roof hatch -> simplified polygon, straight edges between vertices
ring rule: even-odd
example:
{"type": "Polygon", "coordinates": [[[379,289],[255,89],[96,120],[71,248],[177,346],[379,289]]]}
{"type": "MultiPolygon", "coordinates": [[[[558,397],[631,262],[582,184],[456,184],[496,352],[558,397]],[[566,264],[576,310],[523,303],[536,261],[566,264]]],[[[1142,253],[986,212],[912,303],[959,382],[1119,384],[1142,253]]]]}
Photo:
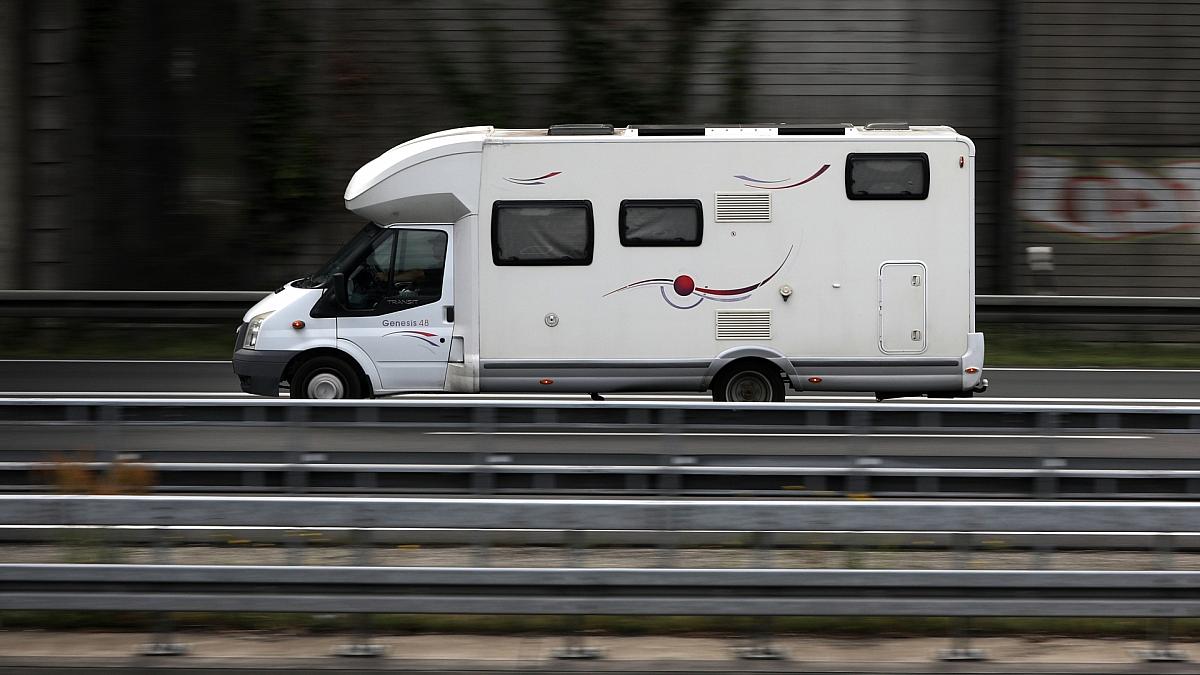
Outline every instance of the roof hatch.
{"type": "Polygon", "coordinates": [[[547,136],[569,136],[592,135],[614,135],[614,127],[610,124],[561,124],[550,126],[547,132],[547,136]]]}

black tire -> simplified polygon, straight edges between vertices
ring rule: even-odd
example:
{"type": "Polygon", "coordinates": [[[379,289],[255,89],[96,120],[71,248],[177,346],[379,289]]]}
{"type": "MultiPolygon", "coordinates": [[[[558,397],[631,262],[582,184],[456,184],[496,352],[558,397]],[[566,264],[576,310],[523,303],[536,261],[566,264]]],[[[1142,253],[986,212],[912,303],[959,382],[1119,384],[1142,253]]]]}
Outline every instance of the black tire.
{"type": "Polygon", "coordinates": [[[291,379],[290,396],[295,399],[338,398],[345,399],[363,398],[359,378],[353,368],[339,358],[328,356],[320,356],[311,359],[301,365],[291,379]]]}
{"type": "Polygon", "coordinates": [[[785,389],[781,372],[773,367],[765,364],[748,364],[724,370],[714,381],[712,390],[713,400],[719,402],[781,402],[785,400],[785,389]]]}

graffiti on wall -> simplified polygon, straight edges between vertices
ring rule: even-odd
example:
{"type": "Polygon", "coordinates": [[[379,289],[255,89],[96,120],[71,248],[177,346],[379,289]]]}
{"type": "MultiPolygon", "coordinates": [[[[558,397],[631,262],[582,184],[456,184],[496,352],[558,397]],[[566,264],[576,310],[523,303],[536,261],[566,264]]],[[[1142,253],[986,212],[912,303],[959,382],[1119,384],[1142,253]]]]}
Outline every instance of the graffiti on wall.
{"type": "Polygon", "coordinates": [[[1022,158],[1017,177],[1016,206],[1023,217],[1045,227],[1098,240],[1110,241],[1171,232],[1200,232],[1200,160],[1168,160],[1150,166],[1133,160],[1035,156],[1022,158]]]}

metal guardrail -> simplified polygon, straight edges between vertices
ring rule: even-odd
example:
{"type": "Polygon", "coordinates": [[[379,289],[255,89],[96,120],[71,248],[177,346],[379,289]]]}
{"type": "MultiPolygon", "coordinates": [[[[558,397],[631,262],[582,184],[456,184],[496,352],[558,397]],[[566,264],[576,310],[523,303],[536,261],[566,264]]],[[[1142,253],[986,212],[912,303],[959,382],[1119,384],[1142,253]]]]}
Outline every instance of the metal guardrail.
{"type": "MultiPolygon", "coordinates": [[[[256,301],[266,295],[268,291],[90,291],[68,290],[0,290],[0,317],[87,318],[155,321],[164,319],[199,322],[235,322],[256,301]]],[[[1200,324],[1200,297],[1072,296],[1031,296],[977,295],[976,300],[977,319],[983,323],[1027,322],[1082,323],[1139,323],[1200,324]]]]}
{"type": "Polygon", "coordinates": [[[1144,434],[1172,437],[1200,432],[1200,407],[1030,406],[999,404],[932,404],[794,403],[751,405],[708,403],[444,400],[298,401],[279,399],[26,399],[0,399],[0,429],[11,429],[0,466],[0,491],[46,490],[64,464],[101,471],[123,461],[153,470],[155,491],[278,493],[630,494],[749,495],[1011,498],[1194,498],[1200,494],[1200,458],[1148,456],[1144,434]],[[1029,446],[1018,456],[1013,447],[976,456],[966,452],[952,456],[874,454],[871,435],[946,434],[949,439],[962,432],[1006,435],[1029,446]],[[1130,452],[1117,457],[1056,456],[1055,439],[1099,434],[1114,442],[1130,433],[1130,452]],[[757,435],[772,443],[810,436],[847,438],[845,451],[837,455],[789,452],[784,444],[740,452],[732,449],[757,435]],[[586,433],[587,453],[566,449],[550,452],[537,442],[558,433],[586,433]],[[84,442],[93,450],[74,461],[59,452],[84,442]],[[248,433],[231,449],[221,431],[248,433]]]}
{"type": "MultiPolygon", "coordinates": [[[[1195,459],[1083,458],[1058,459],[988,455],[979,457],[907,456],[664,455],[655,453],[581,454],[422,452],[342,452],[240,451],[233,458],[226,450],[122,452],[115,461],[0,461],[0,492],[13,493],[54,490],[56,478],[63,470],[81,469],[97,473],[116,470],[122,463],[150,471],[154,482],[145,488],[156,494],[399,494],[771,496],[870,496],[879,498],[1104,499],[1195,499],[1200,493],[1200,470],[1195,459]]],[[[43,454],[9,451],[6,456],[43,454]]]]}
{"type": "MultiPolygon", "coordinates": [[[[1179,659],[1167,642],[1171,618],[1200,616],[1200,572],[1169,570],[1177,540],[1195,539],[1200,503],[861,501],[620,500],[275,498],[38,495],[0,498],[0,533],[66,527],[67,537],[95,541],[77,528],[111,527],[152,533],[156,564],[0,564],[0,610],[287,612],[473,614],[780,616],[918,616],[1151,617],[1163,622],[1159,646],[1148,658],[1179,659]],[[770,552],[779,533],[798,531],[829,533],[950,533],[955,570],[771,568],[770,552]],[[287,558],[300,564],[267,566],[170,564],[172,531],[200,526],[243,532],[245,528],[346,528],[357,564],[308,566],[292,547],[287,558]],[[1054,546],[1054,534],[1144,535],[1152,546],[1139,565],[1152,560],[1157,571],[1027,569],[1016,571],[970,569],[971,540],[993,547],[995,532],[1048,535],[1050,545],[1036,544],[1040,561],[1054,546]],[[464,567],[370,566],[374,533],[427,528],[469,532],[476,562],[464,567]],[[488,566],[490,537],[513,527],[560,531],[569,566],[524,567],[488,566]],[[672,566],[678,534],[716,530],[744,535],[757,563],[730,568],[672,566]],[[610,531],[655,533],[661,568],[638,567],[636,557],[622,556],[622,567],[583,567],[582,535],[610,531]]],[[[177,655],[185,649],[171,641],[167,623],[146,652],[177,655]]],[[[766,627],[746,656],[778,658],[766,627]]],[[[576,634],[559,653],[566,657],[592,656],[576,634]]],[[[946,658],[978,658],[960,634],[946,658]]],[[[359,643],[342,653],[379,654],[377,646],[359,643]]],[[[851,568],[852,548],[846,547],[846,563],[851,568]]]]}
{"type": "Polygon", "coordinates": [[[157,321],[166,319],[201,323],[224,322],[236,322],[247,309],[270,292],[264,291],[89,291],[67,290],[0,290],[0,317],[81,318],[109,320],[157,321]]]}
{"type": "Polygon", "coordinates": [[[977,295],[976,300],[977,320],[982,323],[1117,324],[1143,324],[1200,325],[1200,297],[1078,296],[1055,296],[1037,295],[1029,296],[977,295]]]}
{"type": "Polygon", "coordinates": [[[277,398],[197,399],[127,398],[0,398],[0,423],[126,427],[158,425],[184,426],[221,425],[279,426],[286,425],[384,427],[434,430],[463,429],[494,431],[536,427],[543,430],[616,430],[678,433],[685,430],[772,433],[788,431],[836,431],[862,434],[936,429],[981,432],[995,430],[1035,433],[1050,431],[1131,431],[1165,433],[1200,433],[1200,406],[1161,406],[890,403],[886,406],[851,402],[736,404],[729,403],[628,401],[610,402],[526,400],[416,400],[400,398],[320,401],[277,398]]]}
{"type": "Polygon", "coordinates": [[[1200,529],[1200,502],[976,501],[916,501],[748,500],[431,498],[173,496],[0,495],[0,526],[80,526],[262,528],[419,528],[476,530],[647,531],[696,532],[811,532],[1130,533],[1194,533],[1200,529]]]}
{"type": "Polygon", "coordinates": [[[0,610],[29,610],[411,613],[432,614],[549,614],[806,616],[885,615],[913,616],[1184,617],[1200,615],[1200,572],[1012,571],[936,570],[512,568],[327,567],[323,566],[55,565],[0,564],[0,610]]]}

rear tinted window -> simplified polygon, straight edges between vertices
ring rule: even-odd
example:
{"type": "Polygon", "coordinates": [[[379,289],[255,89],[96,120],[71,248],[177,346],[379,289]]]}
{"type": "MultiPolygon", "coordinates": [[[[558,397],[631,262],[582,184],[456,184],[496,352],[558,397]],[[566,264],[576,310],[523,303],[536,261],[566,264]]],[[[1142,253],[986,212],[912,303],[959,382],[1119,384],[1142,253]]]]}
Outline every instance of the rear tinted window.
{"type": "Polygon", "coordinates": [[[619,219],[620,241],[625,246],[699,246],[702,238],[702,208],[699,200],[623,200],[621,204],[619,219]]]}
{"type": "Polygon", "coordinates": [[[929,168],[927,155],[923,153],[854,153],[847,156],[846,173],[846,190],[848,198],[860,200],[881,199],[926,199],[929,192],[929,168]]]}
{"type": "Polygon", "coordinates": [[[587,265],[592,262],[593,226],[591,203],[586,201],[529,201],[525,202],[495,202],[493,209],[492,228],[493,260],[496,265],[587,265]]]}

